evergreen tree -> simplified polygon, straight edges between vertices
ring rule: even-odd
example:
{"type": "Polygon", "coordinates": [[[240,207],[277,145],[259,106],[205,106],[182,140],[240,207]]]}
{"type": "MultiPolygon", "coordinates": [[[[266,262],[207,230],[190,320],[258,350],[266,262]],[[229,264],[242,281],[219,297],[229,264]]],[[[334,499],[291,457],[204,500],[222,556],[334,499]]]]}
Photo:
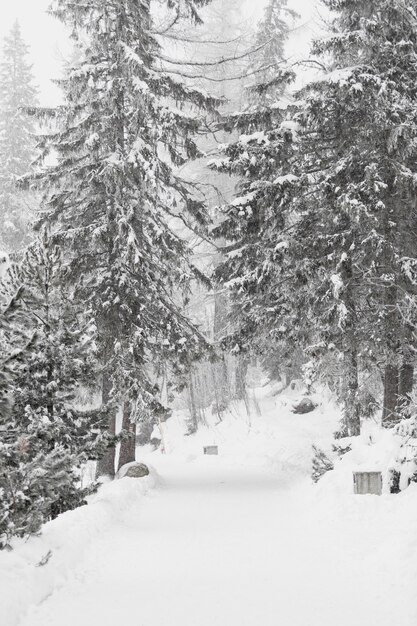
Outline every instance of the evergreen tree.
{"type": "MultiPolygon", "coordinates": [[[[292,173],[292,162],[294,154],[295,125],[286,122],[287,111],[280,106],[276,106],[293,74],[284,67],[280,68],[288,28],[284,23],[285,3],[269,3],[256,42],[274,46],[275,57],[270,59],[274,79],[270,85],[271,76],[259,71],[257,84],[250,89],[250,105],[245,112],[229,116],[224,120],[224,128],[230,132],[239,133],[238,141],[223,147],[224,156],[210,163],[216,170],[234,175],[238,178],[237,196],[229,205],[215,234],[227,240],[226,257],[216,270],[217,277],[230,291],[232,298],[229,328],[233,329],[225,338],[226,343],[235,354],[254,353],[273,375],[279,375],[290,363],[292,356],[285,348],[288,333],[296,327],[296,320],[288,320],[284,329],[282,308],[286,306],[285,290],[279,287],[282,277],[278,262],[286,260],[287,238],[280,235],[286,224],[286,215],[291,212],[292,190],[297,179],[292,173]],[[273,33],[277,20],[281,26],[273,43],[266,35],[273,33]]],[[[258,71],[265,67],[262,59],[256,65],[258,71]]],[[[284,263],[287,271],[290,263],[284,263]]]]}
{"type": "MultiPolygon", "coordinates": [[[[88,315],[75,307],[70,296],[62,287],[65,270],[59,252],[45,233],[41,242],[28,251],[21,266],[16,273],[20,283],[16,293],[2,313],[1,324],[4,360],[0,380],[7,393],[0,419],[0,486],[2,494],[0,513],[0,534],[4,543],[13,535],[24,536],[38,531],[42,523],[83,503],[86,494],[95,487],[85,489],[80,484],[79,471],[87,460],[97,458],[104,446],[101,436],[103,417],[100,411],[85,411],[78,408],[77,395],[82,385],[92,385],[94,380],[95,330],[88,315]]],[[[17,281],[12,276],[11,285],[17,281]]]]}
{"type": "Polygon", "coordinates": [[[18,22],[16,22],[9,35],[5,38],[2,57],[0,64],[0,214],[1,218],[0,235],[1,246],[12,253],[24,246],[29,240],[28,229],[29,217],[33,203],[33,197],[30,193],[16,189],[16,181],[24,175],[28,174],[35,155],[34,121],[24,112],[24,107],[33,106],[37,103],[37,90],[33,84],[32,68],[27,62],[28,48],[22,38],[18,22]]]}
{"type": "MultiPolygon", "coordinates": [[[[181,236],[179,225],[184,222],[194,228],[206,229],[205,204],[195,195],[195,188],[180,177],[178,170],[187,160],[200,155],[194,136],[202,130],[201,110],[214,114],[217,101],[176,79],[177,70],[165,71],[164,55],[157,38],[148,0],[103,3],[91,0],[79,4],[64,0],[57,0],[53,5],[52,13],[72,28],[72,37],[84,56],[61,83],[66,102],[57,115],[58,132],[43,139],[44,154],[53,149],[58,156],[58,164],[46,172],[42,182],[50,189],[45,207],[45,219],[57,225],[56,240],[73,258],[70,279],[95,312],[98,326],[102,368],[102,399],[105,406],[110,402],[123,403],[125,420],[132,422],[131,433],[134,437],[134,422],[163,411],[154,374],[156,366],[162,361],[172,362],[175,374],[185,373],[191,355],[198,353],[205,340],[181,313],[182,297],[186,298],[190,279],[198,273],[191,265],[186,243],[181,236]]],[[[196,7],[207,2],[166,3],[161,6],[168,20],[199,19],[196,7]]],[[[99,466],[99,473],[114,474],[114,447],[110,447],[99,466]]],[[[115,416],[113,412],[109,426],[110,433],[115,434],[115,416]]]]}
{"type": "Polygon", "coordinates": [[[289,32],[289,21],[294,19],[298,16],[293,10],[289,9],[287,0],[268,0],[265,8],[263,17],[258,26],[255,41],[255,54],[252,60],[252,68],[255,80],[255,88],[252,97],[253,104],[259,107],[260,103],[274,101],[278,95],[282,95],[284,86],[279,70],[285,58],[285,45],[289,32]]]}
{"type": "Polygon", "coordinates": [[[333,59],[332,73],[309,87],[306,93],[308,105],[305,121],[308,130],[307,153],[320,171],[315,180],[321,199],[321,212],[326,217],[322,237],[331,261],[327,270],[327,281],[333,283],[339,313],[336,326],[344,330],[344,351],[348,381],[348,394],[357,396],[359,387],[358,368],[364,370],[382,363],[384,387],[383,420],[388,426],[403,411],[412,390],[416,315],[415,289],[416,237],[415,189],[412,181],[415,174],[415,81],[417,42],[415,3],[389,0],[360,6],[357,2],[325,2],[330,8],[339,10],[333,25],[333,36],[316,44],[313,51],[325,59],[330,55],[333,59]]]}
{"type": "Polygon", "coordinates": [[[0,351],[1,355],[0,376],[0,414],[2,417],[3,424],[7,424],[7,418],[10,414],[11,402],[11,391],[16,363],[21,359],[23,354],[27,336],[21,327],[22,317],[22,289],[18,288],[11,298],[2,284],[3,288],[0,292],[1,300],[5,302],[2,306],[0,332],[0,351]]]}
{"type": "Polygon", "coordinates": [[[332,36],[316,43],[313,52],[324,73],[294,97],[298,106],[288,107],[287,119],[280,122],[276,104],[240,117],[251,133],[226,149],[226,159],[219,160],[219,167],[242,175],[241,194],[229,208],[222,230],[231,243],[230,256],[222,271],[234,292],[241,336],[262,349],[266,338],[272,349],[281,343],[288,352],[297,344],[320,370],[338,379],[335,388],[345,405],[344,434],[358,434],[361,421],[376,405],[361,389],[361,379],[383,367],[384,393],[383,420],[387,425],[405,410],[412,387],[415,346],[415,188],[415,121],[416,5],[392,0],[366,3],[328,0],[325,4],[338,13],[334,21],[332,36]]]}

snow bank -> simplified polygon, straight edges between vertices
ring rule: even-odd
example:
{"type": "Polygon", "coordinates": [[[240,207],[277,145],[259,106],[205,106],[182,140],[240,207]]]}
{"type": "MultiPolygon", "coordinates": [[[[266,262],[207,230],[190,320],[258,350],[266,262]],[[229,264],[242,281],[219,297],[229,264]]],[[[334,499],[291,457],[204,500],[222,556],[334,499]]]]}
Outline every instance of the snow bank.
{"type": "Polygon", "coordinates": [[[390,494],[390,472],[395,469],[401,472],[402,477],[400,485],[402,491],[407,489],[410,475],[415,472],[415,462],[401,465],[400,461],[404,456],[404,438],[399,435],[395,429],[386,429],[371,420],[362,425],[361,436],[343,439],[336,442],[345,448],[349,446],[352,449],[339,459],[336,454],[331,452],[331,448],[325,449],[326,454],[333,460],[335,465],[334,470],[326,473],[319,481],[323,489],[336,493],[349,494],[353,492],[353,472],[380,472],[382,476],[384,494],[390,494]]]}
{"type": "Polygon", "coordinates": [[[86,549],[95,538],[113,527],[120,516],[126,513],[128,509],[134,513],[141,505],[142,499],[157,482],[157,475],[153,472],[149,477],[138,479],[125,478],[102,485],[98,493],[91,497],[88,505],[62,514],[55,520],[45,525],[40,536],[31,538],[27,541],[15,540],[13,544],[14,551],[0,553],[0,588],[2,592],[2,599],[0,603],[0,626],[17,626],[31,605],[40,604],[54,592],[65,585],[71,572],[81,559],[86,549]]]}

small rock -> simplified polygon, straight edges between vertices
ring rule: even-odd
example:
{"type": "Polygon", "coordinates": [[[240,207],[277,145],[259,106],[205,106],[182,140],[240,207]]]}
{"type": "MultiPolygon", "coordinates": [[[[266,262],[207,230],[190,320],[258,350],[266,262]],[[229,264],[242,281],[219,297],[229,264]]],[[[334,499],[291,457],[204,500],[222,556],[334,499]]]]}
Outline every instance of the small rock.
{"type": "Polygon", "coordinates": [[[302,399],[299,403],[293,406],[292,411],[293,413],[298,414],[306,414],[313,411],[317,406],[310,398],[307,397],[302,399]]]}
{"type": "Polygon", "coordinates": [[[150,441],[151,446],[155,449],[154,450],[158,449],[161,445],[161,439],[156,437],[152,437],[150,441]]]}
{"type": "Polygon", "coordinates": [[[131,462],[133,463],[128,463],[122,466],[117,473],[117,478],[129,477],[132,478],[141,478],[149,475],[149,468],[143,463],[135,462],[131,462]]]}

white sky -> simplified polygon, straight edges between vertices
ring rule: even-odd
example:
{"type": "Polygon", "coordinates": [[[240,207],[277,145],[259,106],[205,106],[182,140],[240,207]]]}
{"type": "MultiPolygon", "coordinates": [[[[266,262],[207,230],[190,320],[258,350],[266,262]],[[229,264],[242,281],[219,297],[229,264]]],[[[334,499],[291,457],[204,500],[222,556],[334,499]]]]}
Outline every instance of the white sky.
{"type": "MultiPolygon", "coordinates": [[[[9,32],[15,19],[19,20],[25,42],[29,45],[36,81],[40,88],[42,104],[54,105],[59,99],[59,89],[51,83],[51,79],[59,76],[62,57],[68,53],[65,34],[62,25],[46,13],[51,0],[0,0],[0,36],[1,40],[9,32]]],[[[300,48],[308,52],[308,42],[318,29],[315,24],[319,22],[319,11],[316,7],[317,0],[289,0],[289,6],[299,12],[302,16],[299,28],[294,33],[291,39],[289,50],[289,54],[300,54],[300,48]]],[[[251,15],[260,13],[264,0],[242,0],[245,12],[251,15]]]]}
{"type": "Polygon", "coordinates": [[[51,0],[11,0],[0,0],[0,34],[1,40],[9,32],[15,20],[19,20],[24,40],[30,47],[30,57],[33,64],[36,81],[41,91],[41,99],[44,104],[53,104],[59,99],[59,89],[52,84],[50,79],[59,77],[61,64],[60,55],[65,54],[66,47],[65,43],[66,39],[62,25],[55,19],[47,15],[46,12],[51,0]]]}

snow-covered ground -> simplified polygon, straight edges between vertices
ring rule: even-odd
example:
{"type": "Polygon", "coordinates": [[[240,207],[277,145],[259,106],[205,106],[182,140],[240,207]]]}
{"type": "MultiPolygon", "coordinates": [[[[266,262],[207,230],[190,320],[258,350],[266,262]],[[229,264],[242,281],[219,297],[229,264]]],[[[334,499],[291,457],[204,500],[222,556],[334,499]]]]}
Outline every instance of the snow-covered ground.
{"type": "Polygon", "coordinates": [[[13,552],[0,554],[0,625],[7,626],[107,626],[124,623],[146,626],[410,626],[417,624],[417,534],[414,526],[417,515],[417,489],[415,485],[398,495],[356,496],[352,494],[352,467],[362,466],[371,445],[375,464],[386,458],[387,443],[369,432],[317,486],[310,481],[311,443],[327,448],[340,415],[327,397],[313,413],[297,417],[289,411],[295,396],[279,394],[271,387],[261,387],[251,392],[249,419],[243,405],[236,405],[220,424],[214,425],[217,417],[207,415],[208,425],[193,436],[185,437],[184,413],[178,410],[163,428],[167,455],[139,450],[140,458],[154,467],[150,479],[123,479],[103,486],[87,507],[65,514],[46,526],[42,536],[17,545],[13,552]],[[219,456],[202,457],[202,445],[219,445],[219,456]]]}

